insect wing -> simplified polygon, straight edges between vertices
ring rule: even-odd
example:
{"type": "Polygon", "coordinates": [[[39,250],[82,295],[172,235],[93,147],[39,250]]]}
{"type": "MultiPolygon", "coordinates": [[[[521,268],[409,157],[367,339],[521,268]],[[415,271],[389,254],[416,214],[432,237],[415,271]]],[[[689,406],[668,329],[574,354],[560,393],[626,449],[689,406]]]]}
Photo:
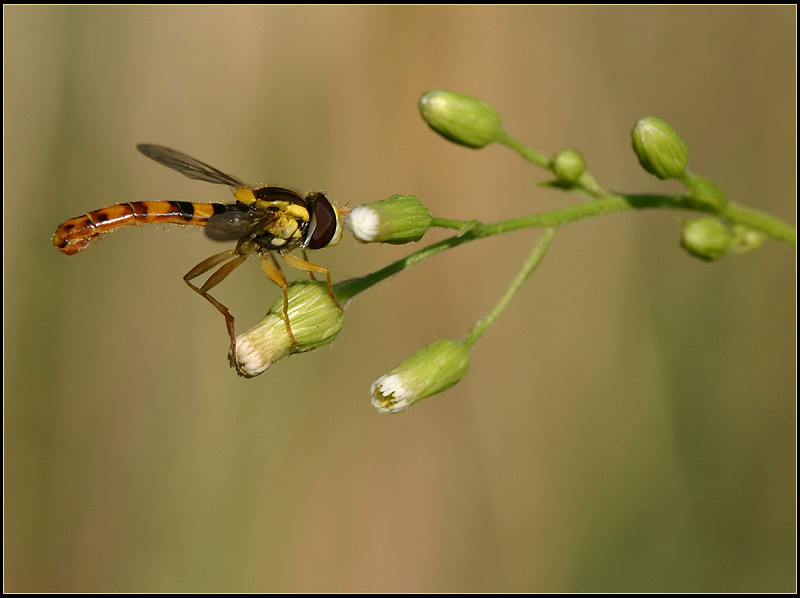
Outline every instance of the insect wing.
{"type": "Polygon", "coordinates": [[[217,241],[228,241],[241,239],[251,232],[255,227],[260,225],[263,221],[264,215],[258,211],[247,211],[231,210],[225,212],[213,215],[208,220],[205,228],[206,236],[217,241]]]}
{"type": "Polygon", "coordinates": [[[156,161],[193,179],[219,184],[224,184],[236,189],[247,187],[244,182],[215,168],[176,150],[157,145],[145,144],[138,144],[137,149],[146,156],[156,161]]]}

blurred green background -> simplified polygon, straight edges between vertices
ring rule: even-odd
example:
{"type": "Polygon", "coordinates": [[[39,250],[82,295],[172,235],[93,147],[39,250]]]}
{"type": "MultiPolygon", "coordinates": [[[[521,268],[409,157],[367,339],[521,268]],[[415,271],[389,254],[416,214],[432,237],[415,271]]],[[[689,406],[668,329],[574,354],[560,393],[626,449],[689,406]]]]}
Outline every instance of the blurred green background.
{"type": "MultiPolygon", "coordinates": [[[[422,92],[441,87],[479,96],[498,108],[508,131],[545,154],[576,146],[602,184],[625,192],[673,192],[681,188],[644,174],[630,150],[629,129],[639,117],[656,115],[673,125],[690,147],[690,169],[715,181],[732,200],[796,221],[796,7],[4,7],[4,242],[5,590],[16,592],[147,592],[794,591],[796,564],[795,250],[772,241],[755,253],[706,264],[690,258],[678,247],[681,213],[661,211],[622,214],[578,223],[562,229],[544,263],[472,354],[470,374],[452,389],[397,416],[379,415],[368,402],[371,382],[433,339],[458,338],[493,305],[526,257],[537,232],[520,232],[458,248],[392,279],[351,302],[344,332],[333,345],[280,363],[258,379],[239,380],[226,364],[227,339],[220,314],[183,285],[182,274],[219,248],[194,229],[151,227],[120,230],[79,256],[65,258],[49,242],[55,226],[69,217],[125,200],[229,201],[227,189],[186,179],[138,154],[136,142],[172,146],[246,180],[324,191],[337,203],[352,206],[398,193],[416,193],[437,216],[493,221],[570,205],[578,198],[536,186],[548,177],[499,145],[474,152],[433,135],[416,113],[422,92]]],[[[217,295],[235,314],[241,331],[255,323],[280,293],[251,260],[222,284],[217,295]]],[[[364,246],[347,237],[339,247],[312,255],[339,280],[368,272],[412,251],[409,247],[364,246]]]]}

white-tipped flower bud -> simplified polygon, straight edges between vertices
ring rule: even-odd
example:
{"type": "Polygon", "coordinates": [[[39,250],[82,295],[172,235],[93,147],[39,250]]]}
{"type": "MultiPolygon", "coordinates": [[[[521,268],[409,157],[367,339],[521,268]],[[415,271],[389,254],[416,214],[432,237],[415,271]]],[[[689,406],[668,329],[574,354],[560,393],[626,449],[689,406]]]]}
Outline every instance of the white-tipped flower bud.
{"type": "Polygon", "coordinates": [[[320,281],[300,281],[290,284],[288,291],[288,317],[295,343],[290,336],[284,316],[284,303],[282,298],[275,302],[263,320],[251,329],[237,337],[236,342],[237,359],[241,370],[248,377],[254,377],[264,372],[270,365],[291,354],[313,350],[334,340],[343,326],[344,316],[340,308],[333,300],[327,290],[327,285],[320,281]]]}
{"type": "Polygon", "coordinates": [[[460,343],[447,339],[430,343],[387,374],[378,379],[371,387],[372,403],[379,411],[386,413],[397,413],[406,409],[420,400],[444,391],[454,385],[467,373],[469,362],[468,350],[460,343]]]}
{"type": "Polygon", "coordinates": [[[358,240],[365,243],[376,242],[394,244],[400,244],[419,241],[431,226],[432,219],[426,206],[416,197],[412,195],[394,195],[387,199],[355,207],[349,214],[345,222],[346,226],[358,240]]]}

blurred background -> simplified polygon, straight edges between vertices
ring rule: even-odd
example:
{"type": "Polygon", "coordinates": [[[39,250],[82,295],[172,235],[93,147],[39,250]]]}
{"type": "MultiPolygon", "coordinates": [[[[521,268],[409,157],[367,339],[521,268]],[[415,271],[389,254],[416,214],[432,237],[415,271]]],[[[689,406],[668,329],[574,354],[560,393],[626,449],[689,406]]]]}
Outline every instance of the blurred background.
{"type": "MultiPolygon", "coordinates": [[[[341,592],[794,591],[796,565],[796,255],[791,247],[771,241],[758,251],[709,264],[690,258],[677,246],[683,212],[627,213],[576,223],[561,230],[546,259],[471,355],[471,372],[456,387],[397,416],[381,415],[369,404],[369,384],[424,345],[439,338],[459,338],[494,305],[519,268],[539,233],[524,231],[457,248],[387,281],[351,302],[344,331],[333,345],[283,361],[255,380],[240,380],[226,364],[227,338],[221,316],[180,280],[191,267],[220,248],[195,229],[152,226],[119,230],[77,257],[64,257],[51,244],[51,233],[65,219],[120,201],[147,200],[230,201],[227,189],[190,180],[141,156],[133,146],[143,141],[174,147],[248,181],[323,190],[339,205],[355,205],[401,193],[417,194],[436,216],[494,221],[573,205],[579,198],[536,186],[549,177],[499,145],[476,151],[450,144],[430,131],[417,114],[417,100],[428,89],[446,88],[478,96],[498,108],[507,131],[546,155],[575,146],[603,186],[627,192],[677,192],[681,188],[646,175],[630,150],[629,129],[643,115],[669,121],[690,147],[690,169],[713,180],[735,201],[796,222],[796,7],[100,7],[4,6],[4,274],[5,590],[15,592],[341,592]]],[[[250,260],[214,293],[234,312],[240,331],[256,323],[280,292],[250,260]]],[[[348,236],[339,247],[311,255],[341,280],[375,270],[415,248],[360,245],[348,236]]],[[[433,230],[423,244],[447,236],[433,230]]]]}

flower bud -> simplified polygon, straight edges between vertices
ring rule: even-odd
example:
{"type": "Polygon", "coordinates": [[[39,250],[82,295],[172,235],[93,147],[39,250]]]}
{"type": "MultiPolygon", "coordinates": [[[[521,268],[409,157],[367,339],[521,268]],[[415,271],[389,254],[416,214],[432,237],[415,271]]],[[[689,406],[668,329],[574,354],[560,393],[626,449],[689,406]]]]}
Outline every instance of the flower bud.
{"type": "Polygon", "coordinates": [[[716,218],[708,217],[702,217],[686,222],[683,227],[681,245],[688,253],[702,260],[711,261],[718,259],[726,254],[731,247],[733,238],[727,226],[716,218]]]}
{"type": "Polygon", "coordinates": [[[390,372],[377,380],[371,387],[372,405],[382,413],[397,413],[406,409],[418,401],[425,398],[444,391],[459,381],[467,373],[469,361],[468,350],[460,343],[445,339],[429,344],[390,372]]]}
{"type": "Polygon", "coordinates": [[[472,148],[481,148],[496,140],[503,132],[498,112],[491,106],[478,98],[446,90],[438,90],[425,93],[419,101],[420,114],[430,127],[450,141],[472,148]]]}
{"type": "Polygon", "coordinates": [[[431,226],[432,219],[427,208],[415,195],[394,195],[386,199],[355,207],[348,215],[345,224],[359,241],[366,243],[375,242],[398,244],[419,241],[431,226]]]}
{"type": "Polygon", "coordinates": [[[647,117],[638,121],[632,131],[632,138],[633,148],[643,168],[660,179],[678,178],[684,174],[688,161],[688,149],[676,132],[666,123],[660,119],[653,117],[647,117]]]}
{"type": "Polygon", "coordinates": [[[560,182],[567,183],[573,185],[577,183],[586,169],[586,164],[582,155],[579,151],[572,149],[567,149],[558,153],[552,160],[552,171],[560,182]]]}
{"type": "Polygon", "coordinates": [[[293,283],[288,287],[288,317],[295,343],[289,334],[284,316],[284,303],[282,298],[275,302],[263,320],[251,329],[236,338],[236,353],[240,368],[247,377],[254,377],[264,372],[270,365],[291,354],[313,350],[334,340],[342,328],[344,320],[343,313],[327,291],[327,286],[324,282],[307,280],[293,283]]]}
{"type": "Polygon", "coordinates": [[[740,254],[749,252],[761,246],[766,239],[764,234],[758,231],[751,229],[744,225],[740,224],[735,224],[732,229],[732,236],[731,251],[740,254]]]}

